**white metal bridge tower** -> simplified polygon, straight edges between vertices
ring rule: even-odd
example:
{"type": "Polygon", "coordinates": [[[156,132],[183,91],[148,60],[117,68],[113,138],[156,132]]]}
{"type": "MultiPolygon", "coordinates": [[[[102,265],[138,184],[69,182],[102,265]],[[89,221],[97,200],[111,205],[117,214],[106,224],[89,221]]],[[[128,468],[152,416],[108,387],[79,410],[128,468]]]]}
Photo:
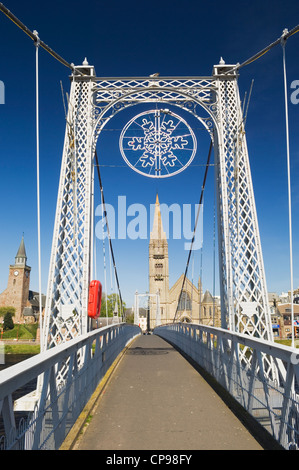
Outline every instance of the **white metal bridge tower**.
{"type": "Polygon", "coordinates": [[[92,265],[94,194],[94,160],[97,138],[107,122],[123,109],[142,103],[161,103],[188,111],[200,121],[209,133],[214,145],[215,163],[215,181],[217,192],[219,255],[222,321],[222,327],[272,341],[272,332],[262,254],[249,161],[236,73],[234,66],[221,63],[215,66],[211,77],[185,77],[97,78],[93,67],[86,62],[76,68],[71,78],[71,85],[53,239],[43,333],[44,348],[50,348],[89,330],[87,310],[89,283],[91,279],[92,265]]]}

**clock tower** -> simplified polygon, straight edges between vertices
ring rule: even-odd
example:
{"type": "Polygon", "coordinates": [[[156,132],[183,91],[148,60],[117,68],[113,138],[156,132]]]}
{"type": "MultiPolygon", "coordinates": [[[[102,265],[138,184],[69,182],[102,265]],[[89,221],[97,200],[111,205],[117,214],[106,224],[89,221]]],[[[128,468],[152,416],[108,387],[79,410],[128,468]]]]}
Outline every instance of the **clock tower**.
{"type": "Polygon", "coordinates": [[[8,282],[6,290],[0,294],[0,306],[13,306],[16,310],[14,321],[15,323],[23,319],[23,311],[27,304],[29,295],[30,275],[31,267],[27,266],[27,259],[24,241],[24,237],[23,236],[17,253],[15,257],[15,265],[10,265],[9,270],[8,282]]]}

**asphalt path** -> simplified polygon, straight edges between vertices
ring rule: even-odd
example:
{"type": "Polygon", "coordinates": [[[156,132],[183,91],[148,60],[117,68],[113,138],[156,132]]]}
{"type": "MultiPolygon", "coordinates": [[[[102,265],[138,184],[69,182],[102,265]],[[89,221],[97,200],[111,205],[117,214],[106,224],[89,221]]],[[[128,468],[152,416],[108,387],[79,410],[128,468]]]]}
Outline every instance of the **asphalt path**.
{"type": "Polygon", "coordinates": [[[261,446],[214,390],[188,361],[168,343],[156,335],[141,335],[132,343],[117,366],[96,407],[92,414],[92,418],[75,446],[77,450],[214,450],[262,450],[261,446]]]}

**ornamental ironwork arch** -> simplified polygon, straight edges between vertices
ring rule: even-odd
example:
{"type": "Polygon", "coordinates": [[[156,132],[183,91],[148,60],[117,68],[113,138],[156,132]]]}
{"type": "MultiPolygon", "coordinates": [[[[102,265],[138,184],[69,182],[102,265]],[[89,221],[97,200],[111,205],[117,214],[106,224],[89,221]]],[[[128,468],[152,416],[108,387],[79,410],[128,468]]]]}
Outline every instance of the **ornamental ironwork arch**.
{"type": "Polygon", "coordinates": [[[44,346],[49,348],[85,332],[90,328],[87,314],[88,302],[88,289],[92,271],[93,223],[93,186],[94,156],[97,140],[105,125],[120,111],[141,103],[167,103],[189,112],[200,121],[209,133],[214,144],[215,174],[217,197],[218,236],[222,327],[260,337],[272,341],[272,331],[261,247],[248,154],[236,73],[231,71],[234,66],[221,63],[214,66],[212,77],[162,78],[158,77],[136,78],[97,78],[93,67],[87,65],[75,67],[81,74],[74,73],[72,77],[56,212],[46,303],[44,333],[44,346]],[[206,111],[208,118],[201,117],[202,110],[206,111]]]}
{"type": "MultiPolygon", "coordinates": [[[[95,145],[101,132],[109,121],[118,113],[130,107],[140,104],[148,104],[152,103],[160,106],[164,104],[179,108],[192,114],[202,125],[208,132],[212,141],[214,140],[215,126],[217,129],[217,120],[215,115],[216,107],[211,94],[213,90],[213,83],[207,79],[202,79],[192,79],[192,92],[186,92],[183,88],[191,89],[191,79],[186,80],[182,79],[163,79],[162,82],[156,80],[142,79],[136,79],[122,82],[122,92],[119,91],[119,82],[114,86],[117,86],[117,97],[115,97],[115,90],[109,88],[109,98],[106,92],[103,98],[102,82],[94,88],[94,95],[93,99],[95,108],[95,145]],[[209,117],[204,117],[198,112],[204,109],[209,117]],[[209,88],[210,98],[207,98],[207,91],[209,88]],[[140,87],[136,87],[136,81],[140,87]],[[168,87],[164,86],[167,82],[168,87]],[[132,85],[133,90],[129,89],[132,85]]],[[[168,113],[170,117],[179,118],[187,127],[188,125],[181,116],[176,115],[172,110],[157,108],[156,112],[168,113]]],[[[180,169],[166,176],[172,176],[184,170],[191,162],[196,152],[196,144],[193,153],[188,163],[180,169]]],[[[138,173],[145,174],[145,173],[137,170],[130,163],[124,154],[123,148],[121,148],[121,154],[128,165],[138,173]]],[[[163,176],[155,174],[150,177],[163,177],[163,176]]],[[[196,139],[192,135],[192,141],[196,143],[196,139]]]]}
{"type": "MultiPolygon", "coordinates": [[[[199,96],[195,97],[194,94],[188,94],[184,89],[184,85],[187,89],[189,80],[181,80],[181,86],[179,90],[175,85],[170,94],[170,89],[166,88],[161,85],[151,85],[149,79],[140,79],[141,84],[144,80],[149,85],[140,91],[132,90],[126,92],[119,97],[115,98],[112,91],[110,100],[101,106],[103,97],[99,94],[98,89],[94,90],[95,122],[95,143],[97,140],[98,136],[108,122],[117,114],[121,111],[129,107],[135,106],[141,103],[166,103],[180,108],[190,113],[201,122],[210,135],[212,140],[214,139],[213,125],[218,129],[217,112],[216,104],[211,95],[209,99],[210,103],[205,102],[208,98],[199,96]],[[198,107],[203,108],[210,117],[204,119],[197,111],[198,107]]],[[[193,79],[194,87],[201,87],[200,83],[203,79],[193,79]]],[[[208,88],[210,93],[216,90],[211,81],[208,88]]],[[[168,79],[169,83],[173,82],[173,79],[168,79]]],[[[203,80],[208,83],[208,78],[203,80]]],[[[205,85],[205,92],[208,87],[205,85]]],[[[126,88],[128,86],[125,81],[126,88]]]]}

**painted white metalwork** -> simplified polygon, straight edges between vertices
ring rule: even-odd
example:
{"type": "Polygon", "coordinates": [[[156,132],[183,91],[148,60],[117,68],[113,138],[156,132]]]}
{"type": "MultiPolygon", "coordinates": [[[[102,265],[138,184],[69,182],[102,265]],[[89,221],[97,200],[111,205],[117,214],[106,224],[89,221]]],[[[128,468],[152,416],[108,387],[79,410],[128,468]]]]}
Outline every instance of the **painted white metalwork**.
{"type": "MultiPolygon", "coordinates": [[[[216,183],[218,210],[218,233],[220,266],[222,327],[228,327],[232,330],[273,341],[273,339],[262,254],[247,147],[242,113],[238,89],[237,80],[224,80],[218,79],[217,84],[218,131],[215,135],[215,153],[216,183]]],[[[214,74],[219,77],[232,66],[221,65],[214,67],[214,74]]]]}
{"type": "Polygon", "coordinates": [[[286,346],[275,344],[261,338],[255,338],[246,334],[237,333],[225,329],[192,324],[177,323],[171,325],[161,326],[155,329],[154,333],[169,341],[190,357],[221,384],[273,437],[285,449],[299,449],[299,357],[298,350],[286,346]],[[264,356],[271,356],[277,370],[274,381],[267,377],[264,368],[264,356]],[[239,353],[242,348],[250,349],[252,356],[252,362],[245,361],[239,353]]]}
{"type": "Polygon", "coordinates": [[[140,174],[153,178],[164,178],[173,176],[185,170],[193,160],[196,153],[197,145],[196,139],[193,131],[186,121],[182,118],[168,109],[158,109],[144,112],[136,116],[129,121],[122,131],[120,137],[120,147],[121,153],[126,163],[135,171],[140,174]]]}
{"type": "Polygon", "coordinates": [[[161,325],[161,319],[160,298],[160,293],[158,290],[156,294],[151,294],[147,293],[143,294],[139,294],[137,290],[135,293],[134,312],[134,324],[140,326],[139,304],[139,297],[143,297],[147,298],[147,307],[145,308],[148,308],[150,313],[149,303],[150,299],[151,298],[155,298],[156,306],[156,315],[154,323],[153,319],[149,319],[149,320],[152,325],[152,321],[153,323],[156,327],[161,325]]]}
{"type": "Polygon", "coordinates": [[[118,355],[128,343],[141,333],[140,327],[123,323],[98,329],[80,336],[6,369],[0,372],[0,416],[3,420],[5,430],[5,434],[0,437],[0,449],[5,450],[35,450],[39,449],[52,450],[58,450],[73,425],[104,375],[118,355]],[[42,375],[42,383],[41,394],[36,401],[33,413],[29,414],[27,419],[22,418],[17,424],[12,396],[15,391],[20,389],[42,375]],[[57,381],[57,373],[61,368],[61,363],[67,364],[67,372],[63,381],[57,381]],[[78,353],[83,357],[80,369],[78,365],[78,353]]]}
{"type": "Polygon", "coordinates": [[[91,248],[93,244],[92,232],[93,168],[93,159],[94,155],[93,140],[94,109],[92,105],[92,83],[91,79],[94,75],[94,68],[86,66],[77,68],[88,74],[84,80],[79,81],[73,76],[71,87],[59,186],[51,255],[44,324],[44,335],[43,342],[45,349],[58,345],[88,331],[88,319],[87,315],[91,260],[91,248]]]}
{"type": "Polygon", "coordinates": [[[140,78],[96,78],[93,67],[85,65],[76,68],[86,75],[73,74],[72,81],[55,225],[54,231],[45,319],[46,323],[44,340],[49,348],[88,330],[87,312],[88,288],[91,269],[93,187],[93,154],[98,136],[105,126],[118,112],[136,104],[153,103],[183,109],[197,118],[209,133],[214,143],[218,214],[220,279],[222,306],[222,327],[272,341],[272,333],[260,239],[241,107],[236,72],[228,73],[233,67],[222,62],[214,68],[213,77],[159,78],[154,77],[140,78]]]}

